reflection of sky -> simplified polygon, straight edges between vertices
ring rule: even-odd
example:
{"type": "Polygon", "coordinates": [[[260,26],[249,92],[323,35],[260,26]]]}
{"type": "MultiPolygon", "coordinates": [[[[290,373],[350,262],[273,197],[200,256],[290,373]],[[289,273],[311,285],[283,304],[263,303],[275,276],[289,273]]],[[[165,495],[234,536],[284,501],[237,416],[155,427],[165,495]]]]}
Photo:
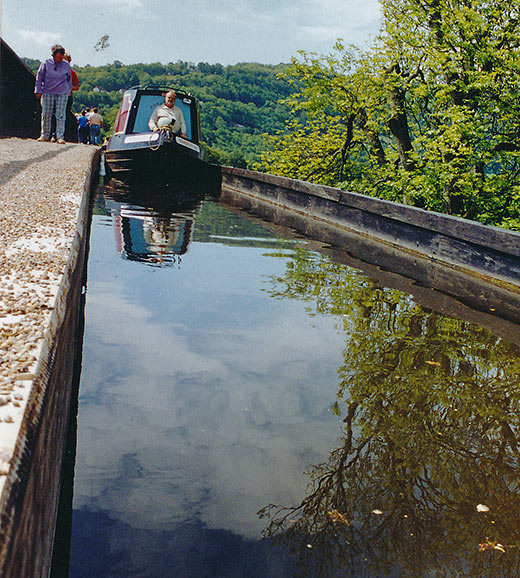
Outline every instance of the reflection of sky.
{"type": "Polygon", "coordinates": [[[157,270],[121,259],[115,251],[112,230],[95,222],[92,231],[77,457],[74,496],[74,509],[105,511],[111,519],[138,530],[177,531],[185,522],[200,523],[210,530],[223,530],[248,538],[257,538],[266,522],[257,519],[256,511],[269,503],[294,503],[303,497],[307,480],[302,473],[309,464],[326,460],[340,433],[340,423],[330,410],[338,387],[336,370],[341,364],[345,338],[336,331],[334,318],[306,315],[303,302],[272,300],[263,289],[266,276],[284,272],[285,259],[269,257],[270,250],[228,246],[209,243],[191,243],[179,266],[157,270]]]}

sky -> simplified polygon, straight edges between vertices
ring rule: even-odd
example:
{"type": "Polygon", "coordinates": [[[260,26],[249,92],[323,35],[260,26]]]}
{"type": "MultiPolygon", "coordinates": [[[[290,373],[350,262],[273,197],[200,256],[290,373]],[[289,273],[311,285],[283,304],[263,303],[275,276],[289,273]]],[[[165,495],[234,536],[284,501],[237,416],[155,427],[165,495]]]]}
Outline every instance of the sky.
{"type": "Polygon", "coordinates": [[[380,9],[378,0],[265,0],[261,3],[249,0],[83,0],[1,0],[2,37],[18,56],[43,60],[50,57],[50,45],[61,44],[71,53],[73,66],[102,65],[118,61],[124,64],[159,62],[165,64],[176,61],[217,63],[228,65],[240,62],[257,62],[265,64],[288,62],[301,50],[323,54],[330,53],[337,39],[362,47],[376,35],[379,27],[380,9]],[[94,48],[104,35],[109,37],[108,46],[100,51],[94,48]]]}

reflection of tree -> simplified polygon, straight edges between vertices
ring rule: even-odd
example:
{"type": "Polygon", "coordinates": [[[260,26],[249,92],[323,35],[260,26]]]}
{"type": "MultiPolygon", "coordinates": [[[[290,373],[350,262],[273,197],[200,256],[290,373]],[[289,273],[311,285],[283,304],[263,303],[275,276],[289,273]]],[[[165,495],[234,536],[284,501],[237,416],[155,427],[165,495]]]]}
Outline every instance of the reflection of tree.
{"type": "Polygon", "coordinates": [[[314,305],[310,313],[331,312],[342,316],[342,329],[347,336],[344,365],[339,369],[340,387],[334,409],[344,415],[344,435],[340,447],[331,452],[328,462],[310,468],[309,494],[297,507],[267,506],[260,514],[272,519],[266,533],[290,544],[302,557],[302,575],[328,576],[334,567],[341,568],[341,575],[362,576],[520,576],[520,527],[518,517],[520,506],[519,438],[520,430],[520,365],[518,348],[475,326],[419,307],[408,296],[382,288],[348,268],[299,253],[289,263],[285,277],[274,280],[273,296],[300,298],[314,305]]]}

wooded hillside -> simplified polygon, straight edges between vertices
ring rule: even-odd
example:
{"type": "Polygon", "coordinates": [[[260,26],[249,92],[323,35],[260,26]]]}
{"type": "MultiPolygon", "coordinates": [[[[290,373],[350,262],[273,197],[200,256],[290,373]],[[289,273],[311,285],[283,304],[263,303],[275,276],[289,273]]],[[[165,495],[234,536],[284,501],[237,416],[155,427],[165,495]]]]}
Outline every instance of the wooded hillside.
{"type": "Polygon", "coordinates": [[[237,166],[247,166],[279,175],[328,185],[513,229],[520,229],[520,12],[516,3],[505,0],[380,0],[383,15],[380,34],[368,49],[361,50],[338,41],[330,55],[301,52],[289,65],[240,64],[232,66],[184,63],[123,65],[119,61],[104,67],[77,68],[82,85],[75,99],[76,109],[97,104],[111,126],[120,101],[119,90],[135,84],[164,84],[186,89],[202,100],[202,130],[210,161],[237,166]]]}
{"type": "MultiPolygon", "coordinates": [[[[201,101],[201,129],[208,160],[229,165],[244,167],[260,159],[260,154],[264,147],[263,134],[273,134],[284,129],[285,124],[294,114],[279,101],[293,93],[294,89],[288,81],[278,78],[278,74],[284,71],[288,65],[271,66],[254,63],[244,63],[231,66],[223,66],[219,64],[177,62],[164,65],[160,63],[125,65],[117,61],[112,64],[98,67],[87,66],[79,67],[73,66],[80,80],[80,90],[74,94],[74,111],[79,112],[86,107],[98,106],[105,121],[105,135],[110,134],[121,100],[121,91],[138,84],[144,85],[149,84],[178,88],[190,92],[201,101]]],[[[23,59],[35,73],[41,63],[37,60],[23,59]]]]}

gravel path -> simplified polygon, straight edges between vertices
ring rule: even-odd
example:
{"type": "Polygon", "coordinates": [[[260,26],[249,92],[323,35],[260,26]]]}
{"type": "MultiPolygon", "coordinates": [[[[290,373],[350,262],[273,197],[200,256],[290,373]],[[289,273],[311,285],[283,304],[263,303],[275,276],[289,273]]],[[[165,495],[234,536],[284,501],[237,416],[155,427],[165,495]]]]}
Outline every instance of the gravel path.
{"type": "Polygon", "coordinates": [[[75,234],[80,204],[95,151],[94,147],[72,144],[39,143],[33,140],[11,138],[0,140],[0,491],[8,471],[14,445],[19,434],[21,420],[32,386],[44,337],[75,234]]]}

